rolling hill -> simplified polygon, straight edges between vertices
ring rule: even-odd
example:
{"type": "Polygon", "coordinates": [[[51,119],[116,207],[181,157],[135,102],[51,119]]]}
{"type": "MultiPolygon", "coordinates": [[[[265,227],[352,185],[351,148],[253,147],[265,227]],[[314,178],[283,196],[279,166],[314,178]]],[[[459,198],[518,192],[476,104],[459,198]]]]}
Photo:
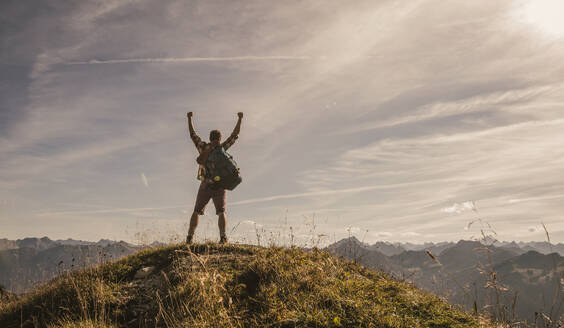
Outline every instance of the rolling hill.
{"type": "Polygon", "coordinates": [[[192,246],[178,245],[142,251],[117,261],[89,269],[69,272],[18,299],[0,303],[0,321],[3,327],[138,327],[487,327],[485,321],[465,313],[436,297],[419,290],[409,283],[396,280],[384,273],[370,270],[315,249],[308,252],[298,249],[263,248],[252,246],[201,244],[192,246]]]}

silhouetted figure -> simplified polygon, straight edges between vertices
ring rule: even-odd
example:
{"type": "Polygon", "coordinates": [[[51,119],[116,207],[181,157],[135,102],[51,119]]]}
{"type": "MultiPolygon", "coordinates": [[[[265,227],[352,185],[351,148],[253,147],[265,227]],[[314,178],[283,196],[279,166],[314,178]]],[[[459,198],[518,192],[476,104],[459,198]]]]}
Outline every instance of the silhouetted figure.
{"type": "Polygon", "coordinates": [[[192,242],[193,236],[198,223],[199,215],[204,215],[204,210],[210,199],[212,199],[218,216],[218,223],[220,235],[220,243],[227,243],[227,237],[225,232],[226,226],[225,204],[226,196],[226,190],[220,187],[218,188],[213,186],[214,182],[212,178],[206,171],[206,162],[211,151],[218,147],[223,147],[224,151],[232,146],[238,138],[239,133],[243,116],[242,112],[238,112],[238,121],[231,135],[222,144],[221,139],[221,132],[217,130],[210,131],[209,143],[202,141],[200,137],[195,132],[192,121],[193,112],[187,112],[188,121],[188,125],[190,136],[196,147],[199,153],[197,161],[199,165],[198,174],[198,180],[201,180],[193,213],[191,217],[189,229],[186,240],[187,244],[192,242]]]}

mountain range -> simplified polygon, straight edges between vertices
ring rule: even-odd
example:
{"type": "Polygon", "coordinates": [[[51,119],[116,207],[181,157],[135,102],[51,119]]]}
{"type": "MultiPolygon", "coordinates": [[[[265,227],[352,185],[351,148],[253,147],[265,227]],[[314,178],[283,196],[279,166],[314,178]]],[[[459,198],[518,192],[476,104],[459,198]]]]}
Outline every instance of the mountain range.
{"type": "Polygon", "coordinates": [[[15,240],[0,239],[0,285],[5,287],[8,291],[18,293],[26,292],[40,282],[46,281],[65,271],[89,267],[121,258],[136,252],[142,248],[140,246],[132,245],[123,241],[118,242],[103,239],[97,242],[92,242],[69,239],[65,240],[52,240],[44,236],[43,238],[27,238],[15,240]]]}
{"type": "Polygon", "coordinates": [[[554,319],[564,314],[562,307],[564,303],[564,258],[560,255],[564,245],[534,242],[528,243],[502,242],[487,239],[487,242],[462,240],[456,243],[449,243],[417,245],[378,243],[372,245],[360,242],[356,237],[350,237],[329,245],[326,249],[335,255],[352,260],[369,268],[381,270],[408,281],[423,289],[444,297],[452,303],[462,305],[466,310],[477,311],[484,310],[501,319],[535,321],[539,315],[554,319]]]}
{"type": "MultiPolygon", "coordinates": [[[[325,249],[335,255],[353,260],[367,268],[381,270],[408,281],[425,290],[441,296],[455,304],[459,304],[468,310],[493,309],[503,318],[535,320],[535,313],[555,318],[564,313],[561,308],[563,302],[564,244],[552,244],[544,242],[501,242],[491,239],[486,242],[462,240],[458,242],[428,243],[423,244],[378,242],[373,244],[363,243],[353,236],[330,245],[325,249]]],[[[120,241],[102,240],[94,242],[69,239],[63,240],[54,240],[45,237],[14,240],[0,239],[0,286],[7,292],[20,294],[29,291],[40,282],[48,281],[62,272],[110,262],[139,251],[143,247],[120,241]]]]}
{"type": "MultiPolygon", "coordinates": [[[[387,256],[391,256],[400,254],[406,251],[415,251],[428,250],[432,252],[433,254],[438,255],[443,251],[457,244],[456,242],[444,242],[434,243],[430,242],[422,244],[406,243],[397,242],[393,243],[380,241],[373,244],[369,244],[358,241],[365,249],[376,250],[387,256]]],[[[543,254],[557,253],[564,257],[564,243],[553,244],[548,242],[529,242],[501,241],[491,238],[487,238],[486,242],[482,241],[479,242],[500,248],[509,249],[520,254],[530,251],[534,251],[543,254]]],[[[342,240],[346,241],[348,238],[342,240]]],[[[356,237],[350,237],[356,239],[356,237]]]]}

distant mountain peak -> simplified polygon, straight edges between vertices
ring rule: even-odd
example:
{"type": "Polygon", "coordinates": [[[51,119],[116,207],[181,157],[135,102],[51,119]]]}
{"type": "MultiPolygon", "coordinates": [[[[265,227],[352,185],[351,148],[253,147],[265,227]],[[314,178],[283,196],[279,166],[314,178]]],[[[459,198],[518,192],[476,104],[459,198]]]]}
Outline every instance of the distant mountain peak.
{"type": "Polygon", "coordinates": [[[462,249],[473,250],[477,248],[482,248],[485,246],[481,242],[472,240],[460,240],[452,247],[449,249],[462,249]]]}

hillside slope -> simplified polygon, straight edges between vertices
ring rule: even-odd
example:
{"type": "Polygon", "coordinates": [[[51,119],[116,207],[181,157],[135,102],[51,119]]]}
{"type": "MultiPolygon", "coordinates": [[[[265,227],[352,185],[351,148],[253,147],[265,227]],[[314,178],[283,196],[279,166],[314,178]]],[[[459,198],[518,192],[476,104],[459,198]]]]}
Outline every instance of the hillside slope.
{"type": "Polygon", "coordinates": [[[180,245],[144,251],[117,261],[91,269],[67,274],[45,285],[21,299],[0,304],[0,321],[2,327],[156,327],[481,327],[478,319],[455,309],[438,298],[422,292],[407,283],[394,280],[387,276],[335,258],[326,253],[315,250],[307,253],[298,249],[263,248],[247,246],[205,244],[192,246],[180,245]]]}

